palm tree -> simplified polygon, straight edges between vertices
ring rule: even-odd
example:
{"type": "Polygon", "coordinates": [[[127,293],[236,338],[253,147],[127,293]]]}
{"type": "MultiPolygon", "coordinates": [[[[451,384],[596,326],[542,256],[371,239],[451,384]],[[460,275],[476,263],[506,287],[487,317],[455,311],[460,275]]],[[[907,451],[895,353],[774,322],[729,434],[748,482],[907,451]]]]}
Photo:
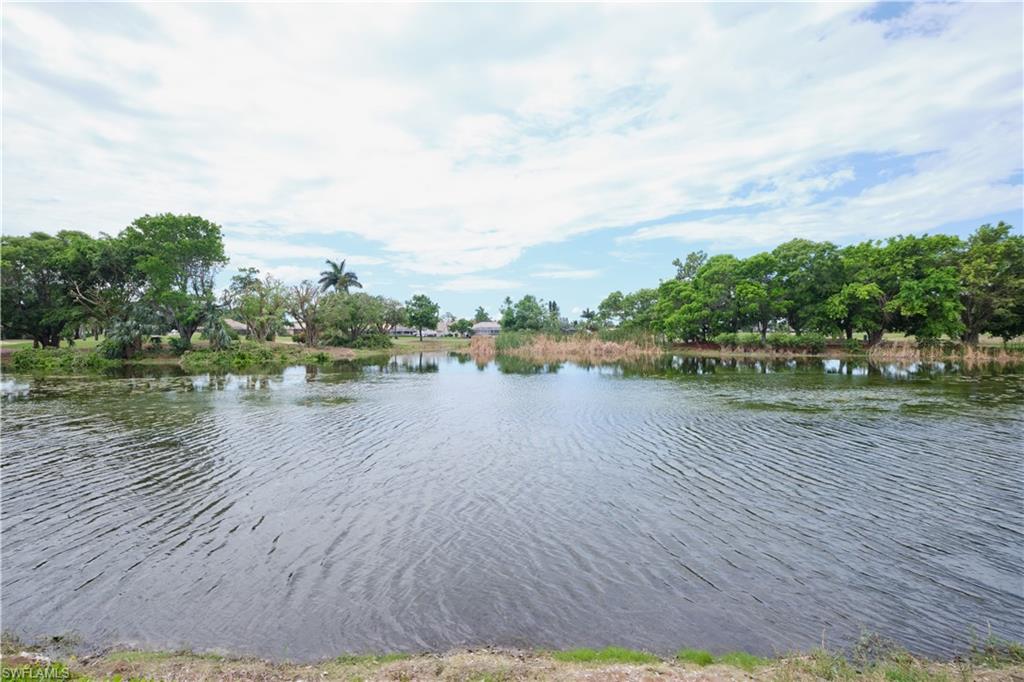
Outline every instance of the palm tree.
{"type": "Polygon", "coordinates": [[[345,260],[341,260],[339,264],[327,258],[328,269],[320,273],[321,277],[319,283],[322,291],[325,291],[332,287],[337,291],[343,291],[348,294],[349,287],[362,288],[362,284],[358,280],[356,273],[349,271],[345,272],[345,260]]]}

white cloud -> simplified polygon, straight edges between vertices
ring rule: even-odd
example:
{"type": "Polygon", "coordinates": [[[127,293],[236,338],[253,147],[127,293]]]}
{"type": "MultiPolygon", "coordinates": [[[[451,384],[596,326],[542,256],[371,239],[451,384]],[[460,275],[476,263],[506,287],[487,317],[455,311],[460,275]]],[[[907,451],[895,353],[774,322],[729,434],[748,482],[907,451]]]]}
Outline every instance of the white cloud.
{"type": "MultiPolygon", "coordinates": [[[[468,275],[502,268],[530,248],[607,227],[636,227],[634,240],[666,237],[762,243],[802,234],[834,239],[928,228],[951,221],[1022,208],[1020,188],[1003,182],[1021,170],[1021,4],[924,4],[885,24],[862,20],[863,4],[515,6],[195,5],[155,4],[111,7],[133,21],[106,22],[102,31],[80,23],[86,15],[67,7],[7,3],[4,8],[4,231],[67,228],[115,231],[146,211],[194,212],[231,226],[230,254],[273,263],[346,256],[309,244],[342,232],[379,243],[393,266],[419,273],[451,276],[445,290],[511,288],[511,281],[468,275]],[[855,180],[854,167],[841,161],[853,155],[923,156],[917,167],[855,196],[821,202],[820,195],[855,180]],[[649,225],[695,211],[706,215],[699,220],[649,225]],[[744,207],[756,211],[741,217],[724,212],[744,207]]],[[[351,265],[383,264],[383,259],[352,254],[351,265]]]]}
{"type": "Polygon", "coordinates": [[[444,291],[451,291],[466,292],[490,290],[514,290],[521,287],[521,283],[517,281],[508,279],[473,276],[462,276],[445,281],[441,283],[434,288],[444,291]]]}
{"type": "Polygon", "coordinates": [[[549,279],[564,279],[569,280],[588,279],[596,277],[601,274],[601,270],[597,269],[580,269],[559,265],[546,265],[533,272],[531,276],[536,278],[549,279]]]}
{"type": "Polygon", "coordinates": [[[317,260],[321,265],[326,258],[337,261],[344,259],[347,267],[364,265],[369,266],[388,263],[387,259],[365,255],[338,253],[336,249],[319,245],[300,244],[266,239],[257,240],[236,238],[228,236],[224,241],[227,254],[270,260],[317,260]]]}

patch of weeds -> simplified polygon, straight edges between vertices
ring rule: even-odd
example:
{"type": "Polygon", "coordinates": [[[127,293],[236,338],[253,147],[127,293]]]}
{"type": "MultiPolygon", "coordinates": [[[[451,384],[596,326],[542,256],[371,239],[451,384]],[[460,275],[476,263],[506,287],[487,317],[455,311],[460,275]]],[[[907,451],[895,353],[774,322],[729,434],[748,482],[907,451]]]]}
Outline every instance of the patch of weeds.
{"type": "Polygon", "coordinates": [[[892,664],[888,665],[884,665],[880,668],[886,681],[889,682],[944,682],[949,679],[946,674],[932,672],[922,667],[914,665],[907,665],[892,664]]]}
{"type": "Polygon", "coordinates": [[[708,651],[696,649],[681,649],[676,656],[678,660],[693,664],[703,667],[714,663],[714,656],[708,651]]]}
{"type": "Polygon", "coordinates": [[[805,663],[807,671],[821,679],[832,681],[850,680],[857,676],[857,672],[842,654],[831,652],[825,649],[817,649],[812,651],[805,663]]]}
{"type": "Polygon", "coordinates": [[[552,657],[556,660],[566,662],[601,663],[657,663],[661,660],[652,654],[646,652],[617,647],[606,647],[598,650],[587,648],[582,648],[553,652],[552,657]]]}
{"type": "Polygon", "coordinates": [[[106,654],[105,658],[111,661],[118,662],[130,662],[128,663],[159,661],[168,659],[173,657],[173,654],[169,652],[162,652],[125,650],[123,651],[114,651],[106,654]]]}
{"type": "Polygon", "coordinates": [[[745,652],[738,651],[724,654],[717,658],[717,662],[742,669],[747,672],[751,672],[757,668],[766,665],[768,660],[745,652]]]}
{"type": "Polygon", "coordinates": [[[388,653],[384,654],[344,654],[333,659],[333,662],[340,665],[354,666],[361,665],[382,665],[393,662],[409,659],[411,655],[400,653],[388,653]]]}
{"type": "Polygon", "coordinates": [[[995,668],[1011,665],[1024,665],[1024,643],[1017,642],[989,634],[984,640],[978,641],[973,636],[970,651],[968,655],[971,662],[977,665],[982,665],[995,668]]]}

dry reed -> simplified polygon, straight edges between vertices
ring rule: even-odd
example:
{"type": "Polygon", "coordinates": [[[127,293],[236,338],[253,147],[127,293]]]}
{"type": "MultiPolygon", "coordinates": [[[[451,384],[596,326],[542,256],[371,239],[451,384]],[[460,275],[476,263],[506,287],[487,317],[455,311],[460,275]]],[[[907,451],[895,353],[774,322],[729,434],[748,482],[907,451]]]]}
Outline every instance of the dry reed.
{"type": "Polygon", "coordinates": [[[1002,347],[984,348],[973,346],[951,345],[920,348],[916,343],[908,340],[881,343],[869,349],[868,354],[869,359],[878,362],[928,362],[959,361],[970,367],[992,364],[1007,364],[1024,362],[1024,356],[1009,352],[1002,347]]]}
{"type": "Polygon", "coordinates": [[[665,351],[653,342],[647,343],[632,341],[616,342],[603,340],[595,336],[578,334],[561,338],[540,334],[529,337],[522,345],[497,351],[494,337],[472,337],[470,345],[470,353],[479,362],[489,361],[497,355],[516,357],[541,362],[573,362],[595,364],[622,361],[652,360],[662,356],[665,351]]]}

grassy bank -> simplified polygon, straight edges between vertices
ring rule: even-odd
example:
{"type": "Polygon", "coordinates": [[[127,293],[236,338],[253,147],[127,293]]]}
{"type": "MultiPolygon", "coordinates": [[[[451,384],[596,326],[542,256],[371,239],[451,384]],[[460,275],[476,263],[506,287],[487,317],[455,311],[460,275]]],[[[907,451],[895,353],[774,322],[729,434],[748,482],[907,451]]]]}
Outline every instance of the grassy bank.
{"type": "Polygon", "coordinates": [[[269,371],[297,364],[325,364],[338,360],[381,357],[422,352],[466,351],[469,347],[469,340],[456,338],[427,338],[421,342],[416,338],[397,338],[388,348],[358,349],[331,346],[311,348],[285,340],[263,343],[244,340],[225,350],[212,351],[204,340],[194,340],[192,349],[179,356],[164,348],[148,348],[127,360],[105,358],[92,347],[77,344],[72,348],[58,348],[32,349],[30,341],[23,344],[8,343],[2,357],[4,371],[41,375],[66,375],[100,373],[127,365],[178,364],[189,373],[230,372],[260,369],[269,371]]]}
{"type": "Polygon", "coordinates": [[[117,650],[93,657],[65,657],[59,660],[43,658],[21,643],[9,638],[3,642],[4,679],[43,679],[48,669],[51,679],[125,680],[486,680],[496,681],[529,680],[772,680],[794,682],[806,680],[896,682],[1014,681],[1024,674],[1024,646],[990,638],[949,662],[921,659],[877,638],[865,638],[848,654],[819,649],[809,653],[765,658],[738,651],[717,655],[702,650],[684,649],[672,657],[661,657],[647,652],[617,647],[547,651],[496,649],[451,652],[444,654],[350,654],[312,664],[277,663],[258,659],[196,653],[117,650]]]}
{"type": "Polygon", "coordinates": [[[353,358],[366,358],[417,353],[422,352],[464,352],[470,348],[470,340],[456,337],[428,337],[420,341],[418,337],[399,337],[392,339],[392,347],[383,349],[353,349],[353,358]]]}

